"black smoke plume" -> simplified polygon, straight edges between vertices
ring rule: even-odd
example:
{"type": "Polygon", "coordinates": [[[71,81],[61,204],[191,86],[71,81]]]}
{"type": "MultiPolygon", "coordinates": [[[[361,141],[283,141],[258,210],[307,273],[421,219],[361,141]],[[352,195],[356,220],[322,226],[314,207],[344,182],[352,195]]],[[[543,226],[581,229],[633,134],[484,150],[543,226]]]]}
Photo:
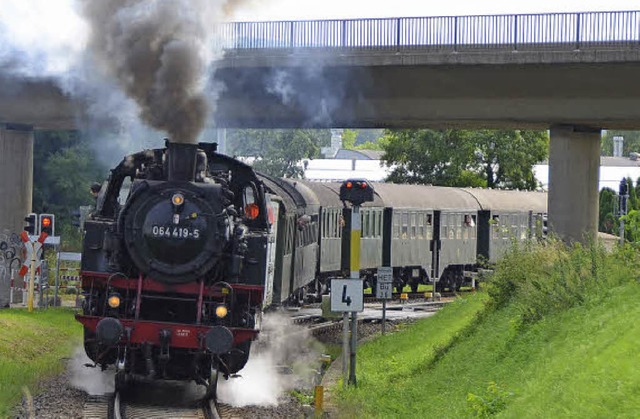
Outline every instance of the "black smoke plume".
{"type": "Polygon", "coordinates": [[[126,94],[139,105],[141,118],[152,127],[167,133],[173,142],[195,143],[211,111],[207,108],[212,102],[205,91],[211,63],[222,56],[221,50],[216,51],[213,44],[216,27],[240,2],[220,0],[82,0],[81,9],[91,28],[89,47],[99,67],[116,80],[126,94]]]}

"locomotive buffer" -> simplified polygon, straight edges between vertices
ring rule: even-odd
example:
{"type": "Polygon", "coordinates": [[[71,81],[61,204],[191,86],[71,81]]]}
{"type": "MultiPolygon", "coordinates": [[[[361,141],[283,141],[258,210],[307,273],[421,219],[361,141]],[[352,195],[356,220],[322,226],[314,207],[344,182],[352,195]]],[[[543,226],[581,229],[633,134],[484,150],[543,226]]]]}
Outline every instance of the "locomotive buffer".
{"type": "Polygon", "coordinates": [[[363,203],[373,201],[374,193],[373,187],[365,179],[350,179],[342,183],[340,190],[340,199],[347,208],[347,203],[351,203],[350,244],[350,279],[333,279],[331,285],[331,311],[343,312],[343,371],[344,383],[356,385],[356,358],[357,336],[357,312],[362,312],[364,308],[363,301],[363,284],[360,278],[360,250],[361,224],[360,207],[363,203]],[[351,315],[351,321],[350,325],[351,335],[351,344],[349,349],[349,311],[351,315]],[[350,368],[347,381],[347,363],[348,359],[350,368]]]}

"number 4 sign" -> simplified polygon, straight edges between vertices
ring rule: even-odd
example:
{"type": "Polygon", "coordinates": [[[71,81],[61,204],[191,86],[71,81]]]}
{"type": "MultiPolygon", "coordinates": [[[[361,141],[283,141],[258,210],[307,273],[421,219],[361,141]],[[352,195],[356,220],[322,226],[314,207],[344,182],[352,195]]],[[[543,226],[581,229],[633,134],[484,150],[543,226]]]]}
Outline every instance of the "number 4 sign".
{"type": "Polygon", "coordinates": [[[361,280],[347,279],[333,279],[331,282],[331,311],[338,312],[362,312],[364,308],[363,303],[363,283],[361,280]]]}

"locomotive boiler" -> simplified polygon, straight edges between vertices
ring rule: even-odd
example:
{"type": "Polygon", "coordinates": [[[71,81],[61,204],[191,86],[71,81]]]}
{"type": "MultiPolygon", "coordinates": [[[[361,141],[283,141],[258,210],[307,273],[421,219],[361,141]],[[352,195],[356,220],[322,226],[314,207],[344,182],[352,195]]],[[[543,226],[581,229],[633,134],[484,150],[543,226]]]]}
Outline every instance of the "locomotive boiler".
{"type": "Polygon", "coordinates": [[[215,393],[218,375],[230,376],[240,370],[247,362],[252,340],[258,335],[266,285],[273,282],[265,260],[271,245],[270,234],[269,204],[261,183],[251,168],[236,160],[217,153],[215,144],[183,144],[167,142],[164,149],[148,150],[128,156],[114,169],[98,195],[95,212],[85,224],[81,278],[84,298],[83,312],[76,317],[84,326],[84,344],[87,355],[103,369],[113,365],[116,370],[116,388],[122,387],[134,380],[193,380],[208,387],[209,394],[215,393]]]}

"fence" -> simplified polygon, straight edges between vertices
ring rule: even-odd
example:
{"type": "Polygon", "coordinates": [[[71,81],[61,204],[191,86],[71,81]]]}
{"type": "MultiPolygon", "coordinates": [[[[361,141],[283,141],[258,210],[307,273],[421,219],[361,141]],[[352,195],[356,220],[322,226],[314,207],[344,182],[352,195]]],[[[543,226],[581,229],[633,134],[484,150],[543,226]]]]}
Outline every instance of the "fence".
{"type": "Polygon", "coordinates": [[[503,15],[365,19],[255,22],[228,23],[221,26],[218,38],[223,49],[334,48],[401,49],[424,48],[438,48],[455,51],[461,48],[507,48],[513,50],[549,46],[576,49],[588,47],[614,45],[637,45],[640,41],[640,11],[624,11],[620,12],[597,12],[503,15]]]}

